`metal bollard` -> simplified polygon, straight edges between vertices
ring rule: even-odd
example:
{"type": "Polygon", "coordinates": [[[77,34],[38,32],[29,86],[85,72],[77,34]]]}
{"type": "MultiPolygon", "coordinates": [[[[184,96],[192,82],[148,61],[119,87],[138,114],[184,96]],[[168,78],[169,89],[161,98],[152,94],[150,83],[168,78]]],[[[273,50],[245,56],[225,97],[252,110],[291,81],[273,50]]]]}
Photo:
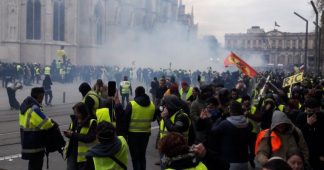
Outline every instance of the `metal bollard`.
{"type": "Polygon", "coordinates": [[[63,95],[63,103],[65,103],[66,94],[64,90],[63,95]]]}

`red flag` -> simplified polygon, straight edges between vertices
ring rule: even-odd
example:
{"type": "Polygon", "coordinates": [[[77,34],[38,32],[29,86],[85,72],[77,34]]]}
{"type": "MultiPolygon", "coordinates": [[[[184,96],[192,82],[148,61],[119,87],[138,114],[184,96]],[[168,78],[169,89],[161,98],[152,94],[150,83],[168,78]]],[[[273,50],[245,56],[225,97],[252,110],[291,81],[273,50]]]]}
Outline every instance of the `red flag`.
{"type": "Polygon", "coordinates": [[[235,54],[232,52],[231,51],[230,55],[225,58],[224,62],[224,66],[227,67],[230,65],[236,65],[241,72],[245,75],[249,76],[250,77],[254,77],[258,74],[257,73],[254,69],[241,59],[235,54]]]}

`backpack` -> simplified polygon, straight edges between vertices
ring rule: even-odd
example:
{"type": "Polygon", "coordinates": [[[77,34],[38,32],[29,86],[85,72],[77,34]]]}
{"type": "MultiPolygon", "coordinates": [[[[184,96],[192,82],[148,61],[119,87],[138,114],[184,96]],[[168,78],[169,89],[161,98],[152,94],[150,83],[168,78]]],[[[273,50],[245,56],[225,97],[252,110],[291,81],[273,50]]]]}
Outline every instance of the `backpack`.
{"type": "Polygon", "coordinates": [[[45,152],[47,159],[47,170],[49,167],[49,153],[58,151],[61,155],[63,159],[63,148],[65,147],[66,143],[62,135],[58,125],[55,123],[54,122],[54,126],[48,130],[46,131],[45,142],[46,142],[45,147],[46,147],[45,152]]]}

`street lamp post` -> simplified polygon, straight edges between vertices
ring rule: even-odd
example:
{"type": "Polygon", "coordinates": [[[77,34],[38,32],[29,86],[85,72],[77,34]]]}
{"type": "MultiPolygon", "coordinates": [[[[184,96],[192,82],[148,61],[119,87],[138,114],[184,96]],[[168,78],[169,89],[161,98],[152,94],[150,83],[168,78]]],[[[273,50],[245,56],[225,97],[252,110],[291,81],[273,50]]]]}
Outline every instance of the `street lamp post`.
{"type": "MultiPolygon", "coordinates": [[[[315,31],[315,45],[316,43],[315,54],[316,54],[315,57],[315,66],[316,66],[315,68],[316,72],[320,73],[319,72],[319,56],[318,52],[319,46],[318,39],[319,41],[318,32],[318,27],[316,26],[315,31]]],[[[313,1],[311,1],[311,4],[316,15],[316,22],[315,20],[316,24],[314,25],[319,25],[318,24],[318,12],[313,1]]]]}
{"type": "Polygon", "coordinates": [[[293,13],[298,16],[300,18],[306,22],[306,28],[305,43],[305,49],[304,64],[304,69],[306,73],[308,67],[307,62],[307,60],[308,56],[307,58],[308,46],[308,20],[303,17],[296,12],[293,13]]]}
{"type": "MultiPolygon", "coordinates": [[[[318,53],[319,59],[318,57],[319,61],[318,59],[319,65],[318,68],[319,66],[319,71],[321,71],[321,47],[320,49],[321,45],[321,31],[322,33],[321,27],[317,24],[315,23],[317,22],[313,22],[316,27],[319,31],[319,38],[318,39],[319,47],[316,52],[318,53]]],[[[320,73],[322,72],[317,72],[320,73]]]]}

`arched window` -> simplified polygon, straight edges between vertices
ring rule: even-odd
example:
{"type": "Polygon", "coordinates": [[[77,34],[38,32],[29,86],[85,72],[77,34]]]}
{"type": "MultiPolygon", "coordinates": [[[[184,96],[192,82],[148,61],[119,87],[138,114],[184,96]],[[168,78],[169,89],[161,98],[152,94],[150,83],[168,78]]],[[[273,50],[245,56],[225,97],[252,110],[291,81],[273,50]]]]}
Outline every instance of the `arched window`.
{"type": "Polygon", "coordinates": [[[35,39],[39,40],[41,37],[41,5],[40,0],[28,0],[27,3],[27,15],[26,34],[26,38],[29,39],[35,39]]]}
{"type": "Polygon", "coordinates": [[[54,0],[54,7],[53,24],[53,40],[62,41],[64,41],[65,27],[65,4],[64,0],[54,0]]]}

